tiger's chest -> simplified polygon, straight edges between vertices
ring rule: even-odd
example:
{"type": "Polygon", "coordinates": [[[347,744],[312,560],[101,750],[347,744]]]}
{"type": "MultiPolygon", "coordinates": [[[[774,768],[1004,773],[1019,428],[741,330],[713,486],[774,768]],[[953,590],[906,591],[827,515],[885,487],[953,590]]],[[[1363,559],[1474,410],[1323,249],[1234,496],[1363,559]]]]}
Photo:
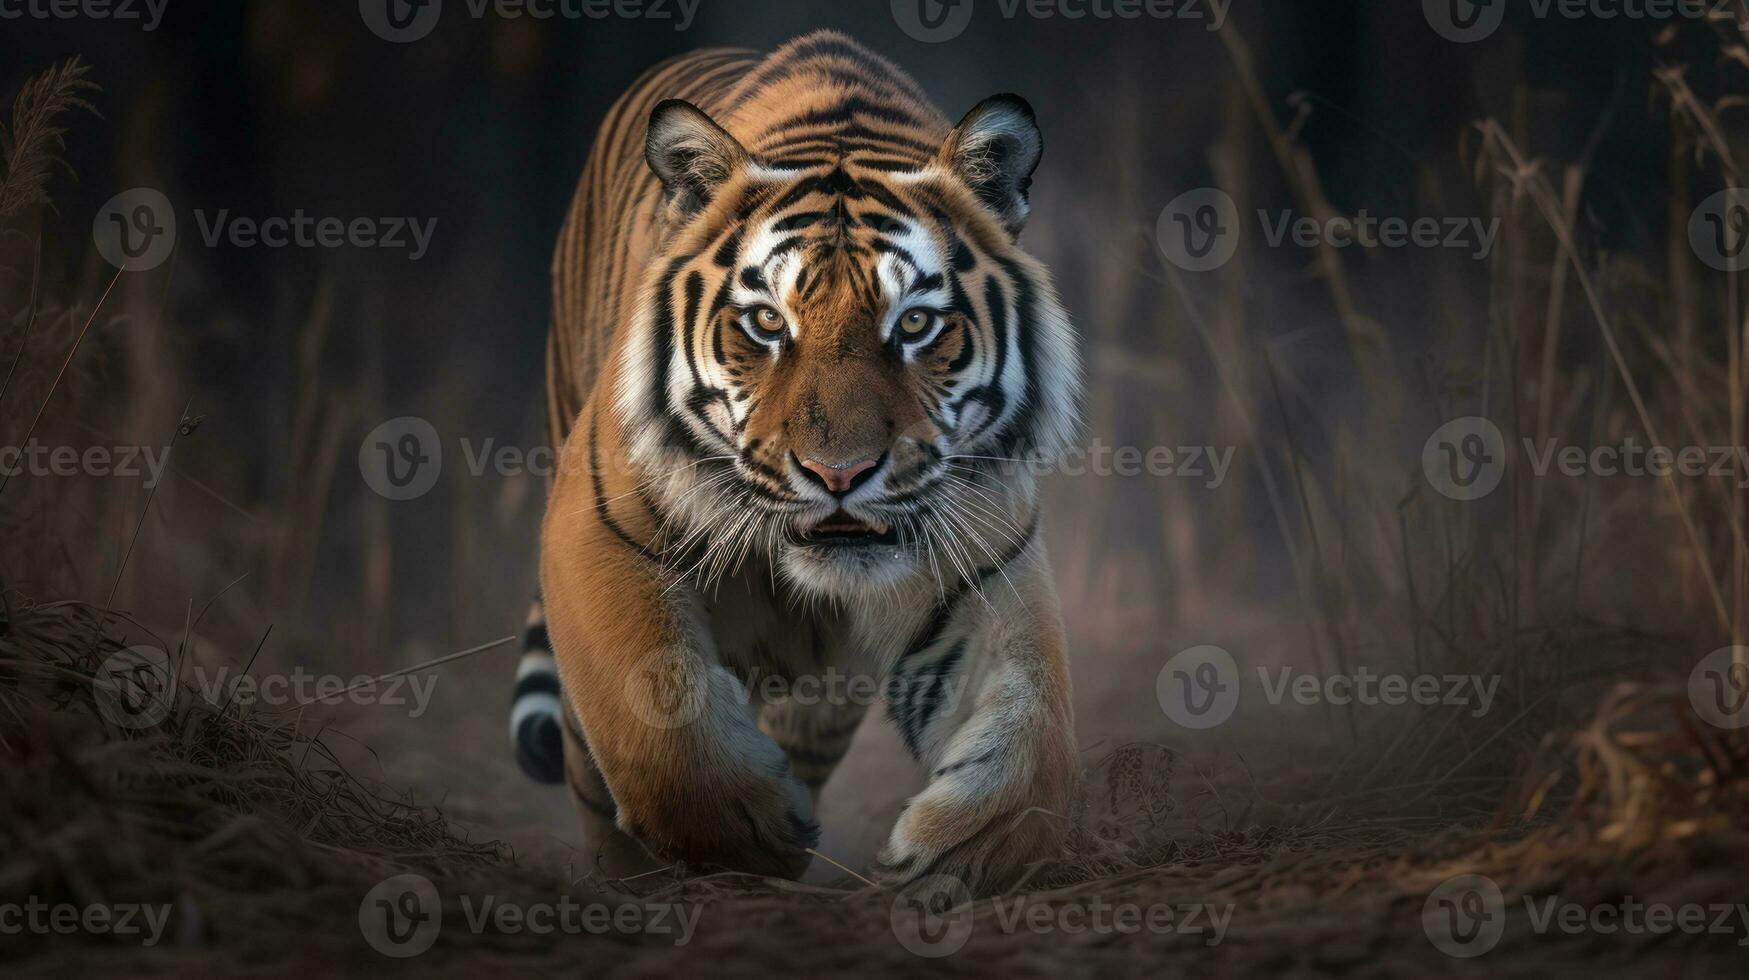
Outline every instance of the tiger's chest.
{"type": "Polygon", "coordinates": [[[815,688],[825,695],[827,687],[847,697],[875,696],[887,669],[902,647],[912,625],[905,616],[867,610],[854,611],[798,597],[761,569],[726,577],[712,593],[703,597],[708,622],[721,664],[741,680],[756,699],[771,701],[787,695],[807,695],[815,688]]]}

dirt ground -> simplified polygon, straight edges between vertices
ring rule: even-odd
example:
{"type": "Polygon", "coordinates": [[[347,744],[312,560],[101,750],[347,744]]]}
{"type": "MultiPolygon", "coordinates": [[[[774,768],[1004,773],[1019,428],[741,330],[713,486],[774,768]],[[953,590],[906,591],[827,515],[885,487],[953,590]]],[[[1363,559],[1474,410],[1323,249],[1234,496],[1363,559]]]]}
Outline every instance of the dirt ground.
{"type": "MultiPolygon", "coordinates": [[[[178,713],[179,736],[113,741],[81,726],[79,693],[56,709],[47,739],[1,730],[14,808],[29,797],[31,772],[52,780],[83,772],[54,802],[24,809],[0,872],[8,891],[75,895],[102,880],[105,894],[173,895],[169,929],[150,948],[115,937],[26,936],[3,957],[7,976],[307,975],[316,966],[341,975],[475,975],[494,970],[636,976],[793,974],[1090,977],[1179,971],[1205,975],[1571,975],[1599,970],[1626,976],[1741,976],[1749,928],[1739,909],[1749,850],[1740,796],[1723,793],[1716,779],[1741,764],[1726,741],[1720,767],[1697,770],[1657,757],[1641,726],[1665,706],[1655,691],[1595,728],[1608,742],[1572,755],[1573,782],[1560,817],[1489,827],[1484,813],[1450,797],[1366,808],[1306,803],[1305,782],[1271,777],[1265,786],[1244,759],[1280,757],[1295,740],[1317,757],[1321,723],[1273,740],[1252,733],[1172,745],[1127,743],[1099,720],[1135,715],[1124,699],[1154,695],[1115,660],[1080,687],[1089,797],[1062,864],[1043,868],[1016,893],[966,904],[950,890],[897,898],[817,860],[802,884],[677,869],[629,881],[604,881],[579,851],[565,794],[526,782],[508,761],[502,725],[503,660],[476,658],[453,665],[420,719],[392,719],[378,708],[350,708],[301,723],[332,749],[335,764],[365,785],[406,792],[415,806],[349,825],[331,822],[347,810],[348,783],[327,781],[316,797],[248,790],[249,768],[208,745],[215,731],[234,739],[233,715],[178,713]],[[1499,884],[1498,938],[1474,959],[1444,952],[1436,924],[1442,882],[1480,874],[1499,884]],[[364,919],[382,882],[414,873],[432,883],[440,925],[429,944],[385,945],[364,919]],[[1702,931],[1606,929],[1621,903],[1725,910],[1702,931]],[[151,788],[168,781],[185,794],[175,826],[134,815],[167,812],[151,788]],[[1584,910],[1576,928],[1547,913],[1551,903],[1584,910]],[[211,764],[214,785],[239,784],[219,793],[190,774],[211,764]],[[46,820],[62,832],[27,839],[24,830],[46,820]],[[482,909],[507,907],[530,918],[482,917],[482,909]],[[133,765],[105,771],[124,752],[140,753],[133,765]],[[535,931],[544,908],[553,931],[535,931]],[[51,750],[55,767],[35,766],[51,750]]],[[[871,855],[917,778],[887,726],[873,718],[823,801],[821,853],[855,870],[871,855]]],[[[25,612],[0,665],[19,672],[15,649],[43,637],[25,612]]],[[[306,743],[290,742],[278,753],[314,770],[306,743]]]]}

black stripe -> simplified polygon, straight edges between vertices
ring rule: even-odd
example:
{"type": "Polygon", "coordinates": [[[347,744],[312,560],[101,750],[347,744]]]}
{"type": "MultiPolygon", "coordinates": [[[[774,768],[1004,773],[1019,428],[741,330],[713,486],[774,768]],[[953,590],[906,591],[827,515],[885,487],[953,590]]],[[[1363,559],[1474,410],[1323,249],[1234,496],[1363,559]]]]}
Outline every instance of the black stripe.
{"type": "Polygon", "coordinates": [[[810,766],[834,766],[841,760],[847,752],[847,748],[836,753],[815,751],[805,747],[784,745],[782,747],[787,755],[793,762],[810,766]]]}
{"type": "Polygon", "coordinates": [[[532,671],[523,675],[515,684],[512,699],[513,703],[527,695],[543,693],[559,696],[561,692],[559,679],[556,674],[544,671],[532,671]]]}
{"type": "Polygon", "coordinates": [[[589,445],[591,477],[595,508],[598,519],[624,544],[640,552],[648,554],[648,546],[639,543],[624,530],[610,512],[601,475],[601,467],[599,461],[599,409],[591,412],[591,436],[589,445]]]}
{"type": "Polygon", "coordinates": [[[1019,264],[1011,260],[998,258],[998,262],[1015,285],[1015,316],[1021,368],[1025,382],[1022,400],[1008,429],[1009,435],[1002,444],[1009,448],[1019,448],[1019,440],[1031,441],[1033,420],[1042,401],[1042,391],[1036,363],[1036,342],[1040,327],[1034,322],[1037,306],[1036,288],[1019,264]]]}
{"type": "Polygon", "coordinates": [[[525,632],[524,639],[524,650],[536,649],[549,651],[552,649],[546,623],[543,620],[530,625],[525,632]]]}
{"type": "Polygon", "coordinates": [[[994,751],[990,751],[940,768],[934,771],[931,778],[938,778],[966,768],[986,762],[994,758],[998,754],[994,751]]]}
{"type": "Polygon", "coordinates": [[[966,642],[962,640],[955,643],[941,658],[912,674],[896,673],[889,679],[887,686],[888,714],[898,726],[903,740],[913,757],[921,757],[921,739],[943,704],[949,687],[954,683],[953,676],[964,656],[966,642]]]}

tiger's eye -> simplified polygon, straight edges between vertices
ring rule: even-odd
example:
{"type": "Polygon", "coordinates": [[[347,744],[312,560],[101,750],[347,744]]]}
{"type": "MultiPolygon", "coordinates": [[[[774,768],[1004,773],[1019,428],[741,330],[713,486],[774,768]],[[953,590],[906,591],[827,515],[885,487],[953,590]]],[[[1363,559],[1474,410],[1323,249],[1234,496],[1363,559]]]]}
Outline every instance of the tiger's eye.
{"type": "Polygon", "coordinates": [[[775,309],[767,306],[758,308],[754,313],[753,320],[755,327],[764,334],[775,335],[781,334],[785,327],[784,317],[775,309]]]}
{"type": "Polygon", "coordinates": [[[903,314],[899,322],[901,330],[908,335],[915,336],[923,333],[928,330],[933,321],[933,314],[926,310],[920,309],[912,309],[903,314]]]}

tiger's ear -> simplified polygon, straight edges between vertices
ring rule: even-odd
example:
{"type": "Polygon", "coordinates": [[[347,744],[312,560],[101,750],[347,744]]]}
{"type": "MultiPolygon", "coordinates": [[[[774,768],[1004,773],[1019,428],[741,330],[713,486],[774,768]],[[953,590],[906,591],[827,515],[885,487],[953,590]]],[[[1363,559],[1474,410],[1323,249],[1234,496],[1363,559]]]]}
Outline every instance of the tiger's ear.
{"type": "Polygon", "coordinates": [[[1030,211],[1028,199],[1032,176],[1042,156],[1043,140],[1031,105],[1020,96],[1000,93],[977,104],[954,128],[940,153],[943,164],[963,180],[1002,221],[1012,235],[1018,236],[1030,211]]]}
{"type": "Polygon", "coordinates": [[[750,163],[750,156],[736,139],[697,107],[683,100],[671,99],[659,103],[653,110],[649,121],[645,153],[648,163],[665,188],[668,198],[683,213],[692,214],[708,203],[716,190],[740,167],[750,163]]]}

